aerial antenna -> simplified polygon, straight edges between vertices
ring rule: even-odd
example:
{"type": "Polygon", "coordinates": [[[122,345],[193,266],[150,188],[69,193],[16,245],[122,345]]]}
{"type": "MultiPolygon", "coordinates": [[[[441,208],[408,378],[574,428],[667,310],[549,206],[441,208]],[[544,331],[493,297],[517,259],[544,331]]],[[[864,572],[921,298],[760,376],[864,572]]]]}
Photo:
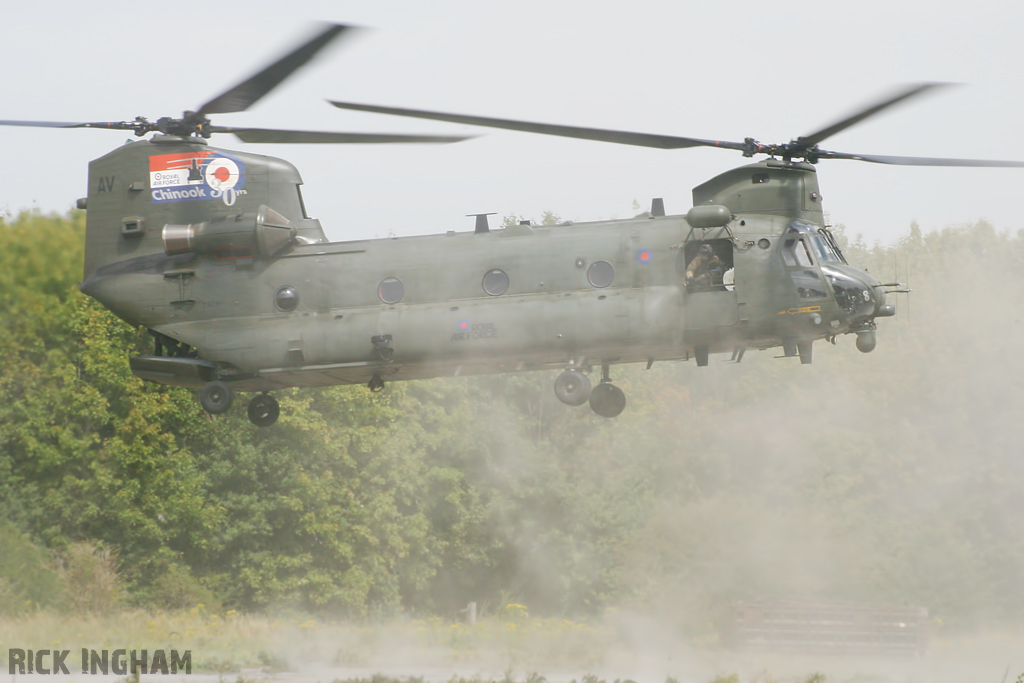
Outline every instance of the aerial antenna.
{"type": "Polygon", "coordinates": [[[898,282],[898,256],[894,256],[894,277],[892,282],[880,284],[881,287],[890,288],[885,290],[885,294],[894,294],[896,293],[907,294],[907,324],[910,325],[910,294],[912,290],[909,285],[910,278],[909,273],[909,257],[905,261],[905,282],[898,282]]]}
{"type": "Polygon", "coordinates": [[[475,217],[475,234],[489,233],[489,227],[488,216],[495,215],[495,212],[485,213],[467,214],[467,217],[475,217]]]}

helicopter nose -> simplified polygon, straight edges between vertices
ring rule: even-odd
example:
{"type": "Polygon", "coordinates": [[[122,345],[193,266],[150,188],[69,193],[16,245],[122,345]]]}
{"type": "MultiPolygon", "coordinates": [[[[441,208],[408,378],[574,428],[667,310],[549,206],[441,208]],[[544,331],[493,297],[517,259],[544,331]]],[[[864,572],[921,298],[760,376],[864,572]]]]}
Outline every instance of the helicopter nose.
{"type": "Polygon", "coordinates": [[[874,282],[865,282],[870,288],[870,294],[875,303],[874,310],[869,318],[886,317],[890,317],[896,315],[896,310],[894,305],[886,303],[886,292],[882,285],[874,282]]]}
{"type": "Polygon", "coordinates": [[[876,299],[876,309],[873,317],[890,317],[896,315],[896,309],[894,305],[885,303],[886,299],[885,290],[880,286],[874,287],[876,299]]]}
{"type": "Polygon", "coordinates": [[[879,281],[868,273],[850,268],[841,269],[823,266],[822,270],[831,284],[837,303],[844,314],[847,325],[854,326],[868,322],[874,318],[895,315],[895,308],[885,303],[885,293],[879,281]]]}

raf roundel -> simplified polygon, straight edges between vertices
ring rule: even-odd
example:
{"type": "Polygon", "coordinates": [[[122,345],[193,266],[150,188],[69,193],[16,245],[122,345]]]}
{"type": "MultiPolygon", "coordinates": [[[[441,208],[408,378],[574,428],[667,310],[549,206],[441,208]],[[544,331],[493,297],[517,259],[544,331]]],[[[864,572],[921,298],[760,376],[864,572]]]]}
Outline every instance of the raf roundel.
{"type": "Polygon", "coordinates": [[[637,259],[639,263],[645,264],[649,263],[652,259],[652,255],[650,251],[646,249],[643,249],[637,252],[637,259]]]}
{"type": "Polygon", "coordinates": [[[462,331],[468,331],[471,326],[469,320],[463,320],[458,323],[458,328],[462,331]]]}
{"type": "Polygon", "coordinates": [[[215,190],[226,190],[234,188],[237,184],[239,180],[240,174],[238,165],[232,160],[224,157],[211,158],[205,169],[205,178],[208,185],[215,190]]]}

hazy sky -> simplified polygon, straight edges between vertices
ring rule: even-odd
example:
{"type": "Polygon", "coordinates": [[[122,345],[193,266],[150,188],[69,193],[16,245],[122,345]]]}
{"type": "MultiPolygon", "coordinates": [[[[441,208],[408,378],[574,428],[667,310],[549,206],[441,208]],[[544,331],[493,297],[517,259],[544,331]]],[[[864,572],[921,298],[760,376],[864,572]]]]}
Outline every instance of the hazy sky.
{"type": "MultiPolygon", "coordinates": [[[[299,166],[307,205],[333,240],[473,229],[467,213],[490,211],[539,218],[546,209],[575,221],[632,216],[634,199],[646,209],[652,197],[664,197],[669,214],[689,210],[692,186],[745,161],[739,153],[713,149],[653,150],[337,110],[325,98],[539,121],[738,141],[748,136],[775,143],[812,132],[907,82],[948,81],[964,84],[926,96],[830,138],[822,147],[850,153],[1024,159],[1019,123],[1024,113],[1023,7],[1003,1],[822,3],[806,1],[693,3],[526,0],[496,3],[477,0],[288,2],[146,3],[59,1],[5,6],[0,118],[81,121],[179,116],[251,74],[310,33],[312,19],[371,27],[326,54],[247,112],[214,116],[216,124],[372,132],[480,133],[481,138],[453,145],[245,145],[229,135],[213,139],[218,146],[284,157],[299,166]]],[[[831,161],[818,165],[824,205],[832,220],[872,240],[889,241],[904,234],[913,219],[928,231],[985,217],[1000,229],[1024,229],[1024,209],[1017,200],[1024,170],[892,167],[851,161],[831,161]]],[[[7,163],[0,175],[0,211],[13,213],[25,208],[64,211],[86,192],[87,163],[131,136],[125,132],[0,128],[7,163]]]]}

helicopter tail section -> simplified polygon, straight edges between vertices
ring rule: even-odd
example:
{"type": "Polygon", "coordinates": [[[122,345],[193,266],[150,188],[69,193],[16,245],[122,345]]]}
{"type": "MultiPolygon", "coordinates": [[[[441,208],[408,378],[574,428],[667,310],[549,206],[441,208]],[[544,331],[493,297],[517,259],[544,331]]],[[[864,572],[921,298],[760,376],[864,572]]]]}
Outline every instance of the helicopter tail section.
{"type": "Polygon", "coordinates": [[[90,163],[86,249],[84,275],[86,280],[109,270],[108,266],[147,257],[147,269],[159,255],[170,257],[236,248],[237,254],[249,248],[249,256],[273,256],[294,239],[307,244],[326,241],[318,221],[307,218],[299,190],[302,181],[296,169],[284,160],[208,147],[202,139],[157,135],[150,140],[131,142],[90,163]],[[228,221],[251,224],[258,214],[265,225],[279,230],[259,230],[252,225],[227,226],[228,221]],[[246,232],[254,239],[234,239],[228,235],[246,232]]]}
{"type": "Polygon", "coordinates": [[[147,156],[144,152],[145,143],[129,143],[90,163],[89,168],[89,190],[87,204],[86,237],[83,281],[87,282],[91,279],[109,272],[112,265],[141,257],[162,254],[159,236],[153,229],[153,218],[148,196],[147,156]]]}
{"type": "Polygon", "coordinates": [[[326,242],[319,220],[307,218],[299,190],[302,181],[293,165],[279,159],[211,148],[201,139],[157,135],[152,139],[129,143],[90,163],[84,274],[81,290],[102,302],[129,323],[151,325],[164,322],[159,311],[192,299],[188,291],[198,272],[231,261],[276,258],[294,244],[326,242]]]}

